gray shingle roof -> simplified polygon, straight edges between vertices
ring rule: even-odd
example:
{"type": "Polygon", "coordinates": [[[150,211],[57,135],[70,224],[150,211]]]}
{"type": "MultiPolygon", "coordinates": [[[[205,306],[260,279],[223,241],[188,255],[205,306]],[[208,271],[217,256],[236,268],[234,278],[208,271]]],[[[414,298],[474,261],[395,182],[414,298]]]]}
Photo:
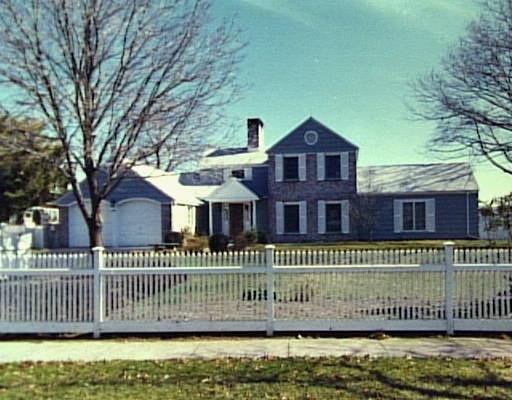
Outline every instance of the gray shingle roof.
{"type": "Polygon", "coordinates": [[[358,193],[405,193],[469,191],[478,191],[478,186],[473,174],[471,167],[468,163],[440,163],[436,164],[415,164],[374,166],[358,167],[357,180],[358,193]]]}

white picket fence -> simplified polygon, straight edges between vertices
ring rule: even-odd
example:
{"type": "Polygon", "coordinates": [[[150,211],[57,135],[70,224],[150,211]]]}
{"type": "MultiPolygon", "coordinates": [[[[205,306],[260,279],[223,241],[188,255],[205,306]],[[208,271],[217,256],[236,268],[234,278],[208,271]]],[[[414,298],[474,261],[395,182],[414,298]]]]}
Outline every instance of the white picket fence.
{"type": "MultiPolygon", "coordinates": [[[[338,249],[334,250],[274,250],[274,265],[281,266],[308,265],[312,266],[323,265],[437,265],[445,263],[445,250],[441,248],[414,248],[410,249],[399,249],[367,250],[363,249],[349,250],[338,249]]],[[[263,251],[234,251],[214,253],[196,253],[177,251],[106,251],[104,257],[106,268],[149,268],[243,266],[259,266],[265,264],[265,255],[263,251]]],[[[91,253],[86,251],[80,252],[11,252],[0,252],[0,269],[47,269],[51,268],[90,269],[93,261],[91,253]]],[[[458,264],[507,264],[512,263],[512,248],[454,248],[454,262],[458,264]]]]}
{"type": "Polygon", "coordinates": [[[510,260],[510,249],[468,251],[455,249],[449,244],[443,249],[383,252],[324,252],[320,251],[298,252],[277,251],[271,246],[260,252],[189,255],[177,253],[114,253],[95,248],[92,258],[88,253],[36,254],[23,266],[9,264],[0,270],[0,333],[79,332],[95,334],[121,332],[185,332],[262,331],[270,335],[274,332],[407,330],[420,331],[512,331],[512,264],[510,260]]]}

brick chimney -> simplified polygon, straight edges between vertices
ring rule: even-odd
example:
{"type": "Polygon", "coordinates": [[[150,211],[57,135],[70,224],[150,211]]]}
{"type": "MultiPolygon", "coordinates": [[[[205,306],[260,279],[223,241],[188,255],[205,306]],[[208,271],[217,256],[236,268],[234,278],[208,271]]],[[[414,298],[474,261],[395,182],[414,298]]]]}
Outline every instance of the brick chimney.
{"type": "Polygon", "coordinates": [[[247,120],[248,136],[248,150],[251,151],[263,150],[264,146],[264,134],[263,129],[264,123],[258,118],[251,118],[247,120]]]}

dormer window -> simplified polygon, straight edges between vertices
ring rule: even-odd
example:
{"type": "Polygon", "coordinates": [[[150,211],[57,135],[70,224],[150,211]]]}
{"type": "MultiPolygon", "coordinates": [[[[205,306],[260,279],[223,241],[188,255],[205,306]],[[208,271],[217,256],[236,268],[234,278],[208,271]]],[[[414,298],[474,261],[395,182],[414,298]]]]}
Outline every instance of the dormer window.
{"type": "Polygon", "coordinates": [[[244,169],[236,169],[231,171],[231,177],[235,177],[235,178],[243,180],[245,177],[245,173],[244,169]]]}
{"type": "Polygon", "coordinates": [[[252,168],[248,167],[249,168],[228,168],[223,171],[224,179],[224,181],[226,181],[230,178],[235,178],[241,180],[252,180],[252,168]]]}

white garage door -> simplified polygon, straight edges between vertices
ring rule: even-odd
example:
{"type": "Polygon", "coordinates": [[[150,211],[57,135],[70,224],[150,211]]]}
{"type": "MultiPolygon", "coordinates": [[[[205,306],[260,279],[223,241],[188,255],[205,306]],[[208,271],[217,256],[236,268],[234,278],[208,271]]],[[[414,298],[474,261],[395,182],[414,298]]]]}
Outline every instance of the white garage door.
{"type": "Polygon", "coordinates": [[[146,200],[134,200],[132,201],[124,202],[118,205],[117,213],[118,227],[118,246],[138,246],[153,245],[162,242],[161,204],[146,200]]]}
{"type": "MultiPolygon", "coordinates": [[[[69,207],[69,222],[68,226],[69,238],[69,247],[89,247],[89,239],[88,228],[79,207],[76,204],[69,207]]],[[[111,209],[108,202],[103,202],[102,205],[103,238],[104,246],[112,246],[114,242],[113,233],[114,235],[114,226],[111,209]]],[[[88,209],[90,209],[88,202],[87,204],[88,209]]]]}

